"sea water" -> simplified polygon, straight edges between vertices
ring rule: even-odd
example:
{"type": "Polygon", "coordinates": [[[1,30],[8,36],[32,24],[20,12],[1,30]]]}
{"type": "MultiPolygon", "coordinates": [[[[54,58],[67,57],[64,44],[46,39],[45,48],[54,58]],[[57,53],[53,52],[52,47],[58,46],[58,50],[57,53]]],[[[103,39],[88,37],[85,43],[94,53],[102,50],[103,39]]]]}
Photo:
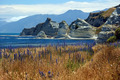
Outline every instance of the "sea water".
{"type": "Polygon", "coordinates": [[[29,47],[27,46],[32,47],[46,46],[51,45],[64,45],[62,44],[67,45],[76,45],[87,44],[91,44],[95,42],[95,40],[89,39],[85,40],[87,39],[83,40],[85,39],[80,40],[82,39],[37,39],[33,36],[23,37],[24,36],[19,36],[19,33],[0,33],[0,48],[7,48],[11,47],[14,48],[25,47],[29,47]]]}

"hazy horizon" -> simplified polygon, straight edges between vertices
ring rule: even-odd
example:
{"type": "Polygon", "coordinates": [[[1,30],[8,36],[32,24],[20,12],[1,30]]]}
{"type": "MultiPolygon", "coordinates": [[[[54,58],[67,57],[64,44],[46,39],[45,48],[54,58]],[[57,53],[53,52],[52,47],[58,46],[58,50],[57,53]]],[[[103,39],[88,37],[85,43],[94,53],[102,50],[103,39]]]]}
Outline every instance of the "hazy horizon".
{"type": "Polygon", "coordinates": [[[118,0],[91,0],[93,1],[89,0],[72,0],[74,1],[68,0],[59,0],[61,1],[55,0],[50,1],[48,0],[42,0],[44,1],[38,0],[0,0],[1,1],[0,4],[0,18],[4,18],[6,22],[7,20],[8,22],[15,21],[16,21],[23,18],[31,15],[40,14],[60,14],[64,13],[69,10],[80,10],[84,12],[90,12],[98,10],[103,10],[103,9],[112,7],[118,5],[119,2],[120,4],[120,1],[118,0]]]}

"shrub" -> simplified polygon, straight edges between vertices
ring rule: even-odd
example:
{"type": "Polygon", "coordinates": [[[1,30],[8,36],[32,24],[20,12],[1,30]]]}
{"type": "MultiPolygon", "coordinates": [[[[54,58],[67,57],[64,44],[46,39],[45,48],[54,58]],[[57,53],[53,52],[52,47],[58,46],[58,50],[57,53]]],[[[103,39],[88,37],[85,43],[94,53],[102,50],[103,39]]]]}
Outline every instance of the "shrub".
{"type": "Polygon", "coordinates": [[[113,42],[115,42],[117,40],[116,36],[111,36],[107,41],[108,43],[113,42]]]}
{"type": "Polygon", "coordinates": [[[115,32],[115,35],[117,39],[120,39],[120,28],[117,28],[115,32]]]}

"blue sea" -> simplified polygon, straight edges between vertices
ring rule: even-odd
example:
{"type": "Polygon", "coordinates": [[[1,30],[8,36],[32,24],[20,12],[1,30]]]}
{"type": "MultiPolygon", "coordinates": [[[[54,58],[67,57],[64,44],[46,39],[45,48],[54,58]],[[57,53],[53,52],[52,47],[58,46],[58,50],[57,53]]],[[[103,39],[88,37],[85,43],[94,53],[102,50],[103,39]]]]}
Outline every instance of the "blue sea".
{"type": "Polygon", "coordinates": [[[19,33],[0,33],[0,48],[7,48],[12,47],[12,48],[27,47],[37,47],[41,46],[56,45],[64,45],[62,44],[67,45],[76,45],[87,44],[91,44],[95,42],[94,40],[80,40],[76,39],[78,40],[74,39],[35,39],[35,37],[33,36],[25,37],[19,36],[19,33]]]}

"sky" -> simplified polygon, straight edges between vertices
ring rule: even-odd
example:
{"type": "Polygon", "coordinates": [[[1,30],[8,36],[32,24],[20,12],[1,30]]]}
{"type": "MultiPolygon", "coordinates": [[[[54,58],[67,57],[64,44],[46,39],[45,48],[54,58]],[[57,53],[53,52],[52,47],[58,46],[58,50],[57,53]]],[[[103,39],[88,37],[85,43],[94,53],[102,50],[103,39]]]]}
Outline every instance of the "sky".
{"type": "Polygon", "coordinates": [[[72,10],[81,10],[85,12],[90,12],[98,10],[103,10],[103,9],[112,7],[117,5],[120,4],[120,0],[0,0],[0,18],[2,18],[8,22],[20,20],[19,19],[32,15],[39,14],[61,14],[71,9],[72,10]]]}

